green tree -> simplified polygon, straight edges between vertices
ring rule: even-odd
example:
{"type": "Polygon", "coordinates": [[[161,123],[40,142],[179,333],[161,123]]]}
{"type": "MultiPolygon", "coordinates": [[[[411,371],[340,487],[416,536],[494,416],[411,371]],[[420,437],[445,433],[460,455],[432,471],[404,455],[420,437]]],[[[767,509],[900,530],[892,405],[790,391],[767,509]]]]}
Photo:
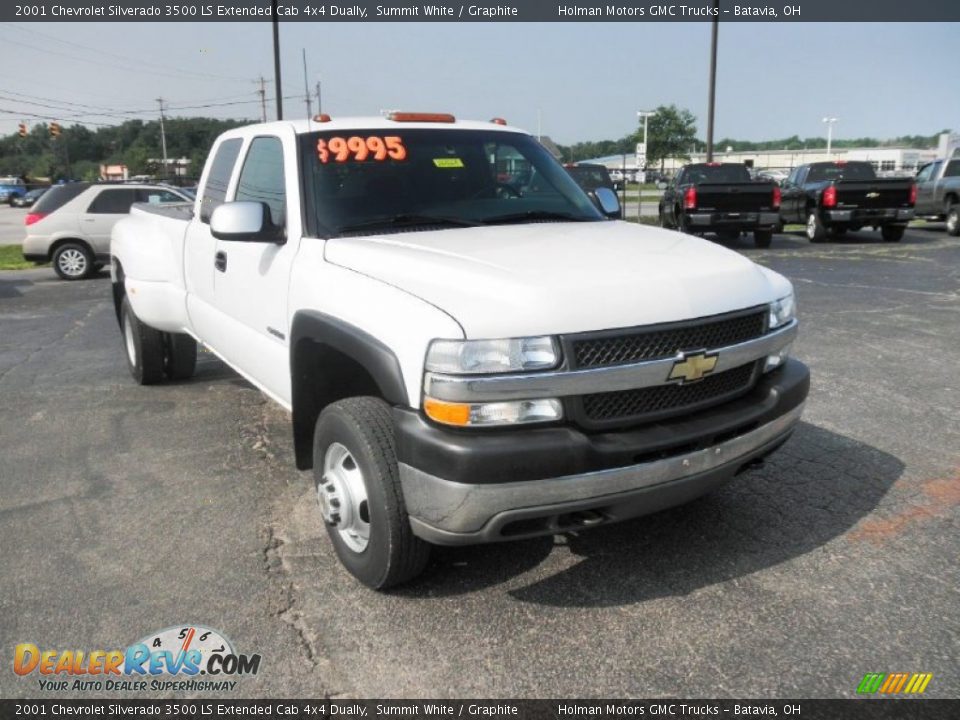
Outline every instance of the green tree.
{"type": "MultiPolygon", "coordinates": [[[[648,166],[659,161],[662,169],[664,160],[668,158],[689,159],[691,150],[696,141],[696,118],[689,110],[679,108],[675,105],[656,107],[656,114],[648,119],[647,157],[648,166]]],[[[642,121],[635,136],[638,143],[643,137],[642,121]]]]}

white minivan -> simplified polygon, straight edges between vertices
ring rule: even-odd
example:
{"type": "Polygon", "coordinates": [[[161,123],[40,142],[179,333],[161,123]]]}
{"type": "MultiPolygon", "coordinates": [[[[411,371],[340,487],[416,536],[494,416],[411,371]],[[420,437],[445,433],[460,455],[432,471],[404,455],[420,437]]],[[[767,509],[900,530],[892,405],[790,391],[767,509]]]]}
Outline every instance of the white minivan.
{"type": "Polygon", "coordinates": [[[115,223],[128,214],[132,205],[138,202],[158,204],[193,202],[188,195],[174,187],[148,184],[114,184],[78,182],[55,186],[45,193],[25,218],[27,234],[23,242],[23,255],[26,260],[41,263],[51,262],[58,276],[66,280],[76,280],[88,277],[109,261],[111,231],[115,223]]]}

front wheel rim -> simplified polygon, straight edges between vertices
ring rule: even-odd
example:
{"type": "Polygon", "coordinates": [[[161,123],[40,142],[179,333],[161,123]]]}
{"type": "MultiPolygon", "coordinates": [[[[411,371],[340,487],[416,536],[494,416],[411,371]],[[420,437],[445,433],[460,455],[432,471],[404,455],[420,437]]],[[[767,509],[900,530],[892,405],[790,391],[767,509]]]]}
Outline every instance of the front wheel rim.
{"type": "Polygon", "coordinates": [[[361,553],[368,547],[370,531],[369,505],[362,470],[350,452],[343,444],[334,442],[328,447],[324,455],[322,479],[318,487],[318,498],[320,509],[326,523],[335,529],[347,547],[354,552],[361,553]]]}
{"type": "Polygon", "coordinates": [[[947,217],[947,227],[948,231],[952,232],[956,231],[957,228],[960,223],[960,213],[954,210],[949,213],[947,217]]]}
{"type": "Polygon", "coordinates": [[[73,277],[78,277],[83,275],[87,268],[87,258],[81,251],[73,248],[70,248],[61,252],[58,257],[57,263],[60,270],[66,275],[73,277]]]}

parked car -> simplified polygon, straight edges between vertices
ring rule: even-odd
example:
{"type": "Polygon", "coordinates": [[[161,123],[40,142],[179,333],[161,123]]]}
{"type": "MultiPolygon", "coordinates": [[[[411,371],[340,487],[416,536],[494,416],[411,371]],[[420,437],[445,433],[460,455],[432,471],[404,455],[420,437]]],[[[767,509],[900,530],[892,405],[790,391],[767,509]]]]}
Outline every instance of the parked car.
{"type": "Polygon", "coordinates": [[[658,210],[661,227],[676,228],[685,233],[700,233],[711,232],[728,241],[735,239],[743,232],[752,231],[756,247],[766,248],[771,245],[774,229],[779,222],[780,188],[771,181],[753,181],[744,165],[736,163],[698,163],[683,166],[673,181],[664,191],[658,210]]]}
{"type": "Polygon", "coordinates": [[[960,236],[960,158],[945,160],[937,160],[922,167],[916,175],[917,190],[915,210],[917,215],[937,220],[945,220],[948,233],[953,236],[960,236]]]}
{"type": "MultiPolygon", "coordinates": [[[[599,203],[595,192],[600,188],[607,188],[616,193],[617,189],[607,168],[603,165],[586,163],[565,164],[566,171],[591,198],[595,203],[599,203]]],[[[618,217],[622,218],[622,209],[618,217]]]]}
{"type": "Polygon", "coordinates": [[[428,562],[430,544],[465,545],[585,530],[689,501],[752,467],[786,440],[799,423],[810,381],[808,370],[787,355],[797,332],[791,283],[736,252],[693,237],[608,218],[618,209],[615,194],[599,187],[602,213],[533,135],[501,124],[458,121],[450,115],[393,113],[385,117],[258,124],[227,131],[213,144],[193,206],[137,206],[113,228],[111,277],[125,360],[135,381],[144,385],[191,377],[200,341],[291,413],[296,467],[314,470],[318,512],[340,561],[361,583],[381,589],[416,577],[428,562]],[[531,168],[528,186],[507,188],[497,180],[498,168],[521,159],[531,168]]]}
{"type": "Polygon", "coordinates": [[[26,184],[22,178],[13,176],[0,177],[0,204],[11,204],[14,198],[21,197],[27,193],[27,188],[26,184]]]}
{"type": "Polygon", "coordinates": [[[17,196],[11,199],[10,204],[15,207],[27,208],[31,207],[47,192],[48,188],[38,188],[36,189],[30,190],[21,196],[17,196]]]}
{"type": "Polygon", "coordinates": [[[802,223],[806,225],[806,235],[811,242],[824,242],[830,233],[839,236],[849,230],[855,232],[867,226],[880,230],[885,241],[896,242],[901,240],[907,225],[914,216],[914,206],[917,195],[917,186],[912,179],[878,178],[871,164],[864,161],[829,161],[801,165],[793,169],[784,184],[780,213],[782,223],[802,223]]]}
{"type": "Polygon", "coordinates": [[[756,174],[756,179],[763,180],[771,180],[779,185],[788,177],[789,172],[785,170],[775,170],[765,169],[763,170],[758,170],[756,174]]]}
{"type": "Polygon", "coordinates": [[[26,260],[41,263],[52,262],[55,271],[63,280],[75,280],[88,277],[109,260],[110,232],[117,221],[128,214],[132,205],[138,202],[157,204],[191,202],[190,197],[174,188],[151,185],[142,185],[75,182],[52,187],[39,199],[25,219],[26,236],[23,242],[23,255],[26,260]]]}

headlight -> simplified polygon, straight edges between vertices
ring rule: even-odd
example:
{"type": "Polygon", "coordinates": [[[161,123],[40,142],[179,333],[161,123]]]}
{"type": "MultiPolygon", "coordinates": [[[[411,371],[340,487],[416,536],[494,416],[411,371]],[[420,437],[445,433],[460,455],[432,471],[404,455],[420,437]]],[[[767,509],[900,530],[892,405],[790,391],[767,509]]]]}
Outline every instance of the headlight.
{"type": "Polygon", "coordinates": [[[559,364],[560,354],[555,341],[551,336],[524,338],[481,340],[434,340],[428,349],[425,366],[428,371],[455,374],[484,374],[543,370],[553,368],[559,364]]]}
{"type": "Polygon", "coordinates": [[[426,397],[423,404],[424,413],[435,422],[458,427],[501,426],[559,421],[563,417],[562,403],[557,399],[541,399],[501,402],[475,403],[454,403],[426,397]]]}
{"type": "Polygon", "coordinates": [[[788,323],[795,318],[795,304],[793,292],[785,297],[774,302],[769,305],[769,316],[768,329],[772,330],[788,323]]]}

